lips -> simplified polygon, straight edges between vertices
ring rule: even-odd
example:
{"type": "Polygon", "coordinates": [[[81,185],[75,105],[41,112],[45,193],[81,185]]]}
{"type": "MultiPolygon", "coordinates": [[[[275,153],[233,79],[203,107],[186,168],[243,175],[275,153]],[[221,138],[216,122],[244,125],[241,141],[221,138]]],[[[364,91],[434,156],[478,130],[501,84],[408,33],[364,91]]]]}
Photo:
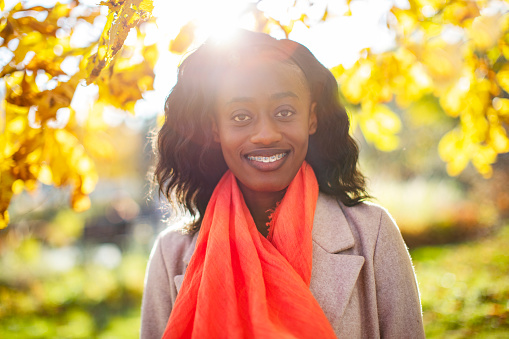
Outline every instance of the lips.
{"type": "Polygon", "coordinates": [[[286,160],[286,156],[291,152],[288,150],[275,149],[273,150],[259,150],[250,152],[245,155],[244,156],[248,163],[253,167],[259,170],[264,171],[270,171],[279,169],[283,164],[286,160]]]}

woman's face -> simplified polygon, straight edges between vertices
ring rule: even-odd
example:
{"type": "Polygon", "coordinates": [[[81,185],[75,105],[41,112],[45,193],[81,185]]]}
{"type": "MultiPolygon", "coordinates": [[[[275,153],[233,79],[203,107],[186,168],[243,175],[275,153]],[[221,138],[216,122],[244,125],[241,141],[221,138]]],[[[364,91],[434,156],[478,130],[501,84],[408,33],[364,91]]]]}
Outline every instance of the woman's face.
{"type": "Polygon", "coordinates": [[[215,140],[220,143],[225,162],[238,180],[241,189],[245,195],[248,190],[254,192],[278,192],[285,189],[296,175],[304,160],[307,152],[309,136],[316,131],[317,120],[309,89],[302,71],[295,65],[273,60],[260,58],[255,60],[248,60],[231,69],[219,80],[215,123],[213,127],[215,140]]]}

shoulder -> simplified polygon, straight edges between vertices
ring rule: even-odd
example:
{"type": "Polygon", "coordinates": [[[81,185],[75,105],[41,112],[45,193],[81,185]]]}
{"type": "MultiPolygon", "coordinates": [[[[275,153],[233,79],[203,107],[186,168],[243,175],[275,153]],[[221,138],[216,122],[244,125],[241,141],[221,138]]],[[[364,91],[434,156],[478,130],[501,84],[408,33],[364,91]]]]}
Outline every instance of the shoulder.
{"type": "Polygon", "coordinates": [[[388,225],[393,225],[397,227],[395,222],[393,218],[387,209],[382,206],[372,202],[366,201],[353,206],[347,206],[341,203],[339,203],[348,220],[351,221],[360,226],[365,225],[373,229],[375,225],[376,227],[377,232],[380,227],[388,225]]]}
{"type": "Polygon", "coordinates": [[[366,231],[378,233],[378,230],[381,225],[386,223],[395,224],[394,220],[388,211],[383,207],[375,203],[367,201],[361,202],[353,206],[347,206],[340,201],[335,197],[320,193],[317,204],[316,213],[323,217],[323,215],[332,215],[343,214],[349,225],[366,231]]]}
{"type": "Polygon", "coordinates": [[[387,218],[393,220],[389,212],[383,207],[375,203],[367,201],[365,201],[353,206],[347,206],[340,202],[338,202],[345,215],[348,219],[353,221],[357,223],[359,222],[366,223],[372,225],[378,225],[387,218]]]}
{"type": "Polygon", "coordinates": [[[161,338],[167,323],[173,305],[176,299],[177,295],[176,277],[184,274],[186,264],[185,260],[190,250],[193,239],[192,235],[184,234],[181,230],[170,227],[161,232],[157,237],[154,244],[147,267],[141,312],[141,338],[161,338]]]}
{"type": "Polygon", "coordinates": [[[390,213],[383,207],[377,204],[369,202],[364,202],[357,205],[350,207],[342,205],[342,208],[348,221],[357,237],[361,242],[363,247],[373,253],[378,257],[385,256],[389,253],[393,256],[397,254],[398,257],[408,259],[409,255],[408,250],[403,238],[400,230],[390,213]]]}
{"type": "Polygon", "coordinates": [[[182,262],[185,262],[187,258],[193,250],[196,239],[198,233],[192,234],[187,234],[181,229],[170,227],[160,232],[155,241],[152,255],[160,255],[165,262],[166,266],[171,266],[175,265],[180,266],[182,262]]]}
{"type": "Polygon", "coordinates": [[[370,202],[362,202],[353,206],[346,206],[335,197],[320,193],[315,214],[315,225],[314,238],[321,243],[329,244],[332,243],[344,243],[343,246],[328,246],[337,250],[337,247],[345,248],[347,244],[351,245],[355,244],[355,251],[359,253],[366,253],[374,251],[381,229],[390,228],[399,233],[394,221],[387,210],[380,205],[370,202]]]}
{"type": "Polygon", "coordinates": [[[193,239],[194,235],[186,233],[183,229],[172,227],[168,227],[159,233],[156,240],[161,246],[175,248],[186,247],[193,239]]]}

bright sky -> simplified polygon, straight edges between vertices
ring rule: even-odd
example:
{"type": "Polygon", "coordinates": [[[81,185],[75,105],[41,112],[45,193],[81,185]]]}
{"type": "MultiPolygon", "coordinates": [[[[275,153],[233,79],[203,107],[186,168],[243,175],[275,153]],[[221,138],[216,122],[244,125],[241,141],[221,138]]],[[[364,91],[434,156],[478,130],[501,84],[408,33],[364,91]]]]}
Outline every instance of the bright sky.
{"type": "MultiPolygon", "coordinates": [[[[342,63],[347,68],[358,59],[360,51],[367,47],[377,50],[383,50],[391,47],[394,39],[386,24],[386,15],[395,2],[400,6],[405,6],[406,1],[388,0],[356,0],[351,3],[352,16],[343,16],[347,9],[345,1],[331,0],[315,0],[311,8],[308,1],[297,1],[297,11],[288,13],[287,8],[293,4],[293,0],[267,0],[258,2],[258,8],[283,23],[291,18],[300,17],[299,6],[303,8],[312,20],[319,21],[326,7],[328,8],[328,20],[313,25],[309,30],[302,22],[296,24],[289,38],[303,44],[311,50],[326,67],[332,67],[342,63]]],[[[154,14],[157,18],[157,28],[154,27],[154,35],[148,34],[147,42],[155,38],[160,44],[160,58],[156,68],[155,91],[147,95],[147,100],[138,102],[136,109],[136,115],[149,116],[161,109],[165,98],[176,81],[176,71],[175,66],[183,57],[171,54],[168,50],[168,44],[179,32],[180,27],[193,19],[198,25],[194,47],[198,46],[212,34],[221,36],[227,34],[232,27],[253,28],[254,19],[242,13],[246,6],[253,5],[253,1],[237,0],[197,0],[179,1],[155,0],[154,14]]],[[[283,31],[273,34],[277,38],[284,38],[283,31]]]]}

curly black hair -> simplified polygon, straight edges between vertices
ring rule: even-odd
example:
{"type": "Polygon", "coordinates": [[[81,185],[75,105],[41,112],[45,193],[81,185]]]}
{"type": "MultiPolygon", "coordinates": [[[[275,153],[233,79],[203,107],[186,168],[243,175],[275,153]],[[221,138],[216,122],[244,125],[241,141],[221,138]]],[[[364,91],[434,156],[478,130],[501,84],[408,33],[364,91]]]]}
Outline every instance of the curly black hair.
{"type": "Polygon", "coordinates": [[[154,180],[159,186],[159,193],[189,212],[195,217],[195,222],[187,227],[187,231],[192,233],[198,230],[213,190],[227,169],[220,147],[213,139],[212,120],[214,116],[215,94],[218,79],[229,67],[245,58],[257,56],[265,56],[296,65],[303,71],[311,93],[311,102],[316,102],[317,132],[310,136],[306,160],[312,167],[316,175],[320,191],[335,197],[348,206],[356,205],[369,197],[366,188],[365,178],[358,168],[359,148],[349,133],[349,118],[344,107],[340,102],[337,82],[329,70],[321,64],[305,46],[287,39],[278,40],[267,35],[242,30],[236,33],[236,39],[226,45],[222,45],[210,39],[187,57],[179,67],[177,82],[166,100],[164,123],[154,140],[153,147],[156,154],[156,166],[154,172],[154,180]]]}

